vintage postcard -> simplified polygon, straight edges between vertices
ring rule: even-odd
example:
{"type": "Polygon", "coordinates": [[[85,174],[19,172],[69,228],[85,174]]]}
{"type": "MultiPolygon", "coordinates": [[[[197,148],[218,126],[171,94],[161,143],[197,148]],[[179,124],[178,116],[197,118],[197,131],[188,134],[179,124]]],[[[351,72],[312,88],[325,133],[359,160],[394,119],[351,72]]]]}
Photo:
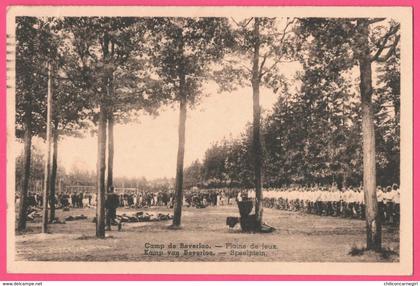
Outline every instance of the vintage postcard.
{"type": "Polygon", "coordinates": [[[201,274],[364,275],[411,275],[413,271],[413,137],[412,9],[408,7],[116,7],[83,6],[10,6],[7,12],[7,165],[8,171],[7,207],[8,228],[7,271],[13,273],[201,274]]]}

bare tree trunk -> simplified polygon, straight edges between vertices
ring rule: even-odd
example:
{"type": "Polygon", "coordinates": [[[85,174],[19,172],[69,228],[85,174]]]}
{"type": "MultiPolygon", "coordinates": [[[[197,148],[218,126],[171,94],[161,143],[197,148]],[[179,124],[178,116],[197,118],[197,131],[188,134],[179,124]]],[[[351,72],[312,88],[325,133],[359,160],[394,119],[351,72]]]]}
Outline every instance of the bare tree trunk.
{"type": "Polygon", "coordinates": [[[108,156],[107,177],[107,192],[113,184],[113,171],[114,151],[114,131],[113,133],[114,127],[114,120],[113,115],[111,110],[108,115],[108,156]]]}
{"type": "Polygon", "coordinates": [[[53,115],[52,109],[53,105],[52,104],[52,82],[51,67],[51,63],[48,66],[48,81],[47,104],[47,110],[46,141],[46,145],[47,153],[45,165],[44,176],[44,181],[43,204],[43,210],[42,229],[42,233],[48,233],[48,206],[50,186],[51,164],[51,129],[52,113],[53,115]]]}
{"type": "Polygon", "coordinates": [[[52,222],[55,218],[55,208],[56,198],[55,200],[56,194],[56,189],[57,167],[58,145],[58,137],[59,137],[57,124],[54,126],[53,139],[53,146],[52,165],[51,172],[50,193],[50,214],[49,221],[52,222]]]}
{"type": "Polygon", "coordinates": [[[29,181],[30,177],[31,155],[32,131],[32,125],[31,121],[32,113],[31,101],[29,99],[27,102],[27,107],[25,111],[25,122],[24,145],[24,169],[23,176],[20,193],[19,214],[18,225],[17,227],[18,231],[23,231],[26,229],[27,209],[27,200],[29,181]]]}
{"type": "Polygon", "coordinates": [[[362,107],[363,158],[363,182],[366,211],[367,241],[367,249],[377,250],[381,250],[381,221],[379,216],[376,189],[376,161],[375,156],[376,152],[375,145],[375,136],[373,116],[372,97],[372,71],[369,46],[367,45],[369,32],[367,22],[361,25],[362,30],[360,43],[363,43],[359,57],[360,79],[360,88],[362,107]]]}
{"type": "Polygon", "coordinates": [[[106,164],[105,166],[106,154],[106,114],[105,110],[104,103],[101,103],[99,114],[98,131],[98,146],[97,169],[97,195],[96,218],[96,237],[101,238],[105,238],[105,180],[105,172],[106,164]]]}
{"type": "Polygon", "coordinates": [[[262,224],[263,210],[262,202],[263,200],[262,187],[262,149],[260,133],[260,105],[259,101],[260,85],[259,57],[260,43],[259,38],[260,36],[259,31],[259,27],[260,23],[259,18],[255,18],[253,31],[255,39],[253,60],[252,77],[253,101],[253,153],[254,157],[255,189],[256,194],[255,205],[255,210],[257,225],[259,228],[262,224]]]}
{"type": "MultiPolygon", "coordinates": [[[[98,143],[97,166],[97,195],[96,218],[96,237],[101,238],[105,238],[105,209],[106,187],[105,177],[106,163],[107,121],[107,103],[109,103],[110,97],[110,86],[111,76],[107,70],[107,74],[103,79],[103,86],[105,89],[106,94],[102,95],[100,99],[100,106],[98,122],[98,143]]],[[[104,64],[109,62],[109,40],[110,42],[109,34],[106,32],[103,37],[103,43],[102,47],[104,64]]]]}
{"type": "Polygon", "coordinates": [[[178,131],[179,141],[177,157],[176,182],[175,187],[175,198],[174,211],[173,226],[177,227],[181,225],[181,218],[183,199],[183,175],[184,161],[185,139],[186,122],[187,106],[187,99],[185,87],[185,75],[181,75],[180,80],[180,104],[179,127],[178,131]]]}

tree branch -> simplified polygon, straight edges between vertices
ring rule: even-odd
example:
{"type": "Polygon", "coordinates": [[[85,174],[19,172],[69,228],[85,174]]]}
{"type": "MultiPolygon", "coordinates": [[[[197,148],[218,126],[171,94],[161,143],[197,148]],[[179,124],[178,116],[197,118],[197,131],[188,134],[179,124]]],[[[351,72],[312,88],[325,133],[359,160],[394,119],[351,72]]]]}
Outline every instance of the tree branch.
{"type": "Polygon", "coordinates": [[[242,25],[236,21],[232,16],[231,19],[238,27],[245,28],[248,26],[251,21],[252,21],[253,17],[250,18],[246,23],[247,24],[242,24],[242,25]]]}
{"type": "Polygon", "coordinates": [[[296,18],[293,18],[293,20],[289,22],[287,18],[287,20],[286,24],[283,30],[282,36],[280,40],[281,45],[284,41],[285,37],[287,33],[286,32],[288,28],[291,24],[295,22],[296,18]]]}
{"type": "MultiPolygon", "coordinates": [[[[282,56],[284,55],[278,55],[277,54],[278,58],[268,69],[263,72],[262,69],[263,69],[263,65],[265,62],[266,58],[265,55],[260,70],[260,78],[261,78],[266,74],[272,70],[275,66],[281,62],[282,62],[282,56]]],[[[285,39],[285,37],[288,33],[287,34],[287,29],[295,22],[296,18],[293,18],[290,22],[288,18],[287,17],[287,21],[282,33],[282,36],[280,40],[280,45],[282,45],[285,39]]]]}
{"type": "Polygon", "coordinates": [[[263,75],[262,73],[264,65],[266,61],[268,55],[267,52],[264,56],[262,61],[261,62],[259,70],[259,78],[261,79],[263,75]]]}
{"type": "Polygon", "coordinates": [[[378,62],[386,62],[394,53],[397,45],[400,39],[400,36],[398,35],[395,40],[393,44],[389,49],[386,55],[382,57],[377,57],[376,60],[378,62]]]}
{"type": "Polygon", "coordinates": [[[371,24],[383,21],[387,18],[374,18],[372,19],[371,19],[367,21],[369,25],[370,24],[371,24]]]}
{"type": "MultiPolygon", "coordinates": [[[[373,56],[371,56],[371,61],[377,61],[381,54],[387,46],[387,45],[389,38],[398,32],[400,25],[398,24],[389,29],[389,30],[384,36],[381,41],[380,39],[376,45],[379,48],[373,56]]],[[[390,48],[390,50],[395,49],[395,47],[399,40],[399,36],[398,36],[390,48]]]]}
{"type": "Polygon", "coordinates": [[[289,63],[298,61],[293,59],[291,60],[286,60],[282,61],[281,58],[274,62],[273,65],[268,68],[268,69],[261,73],[261,78],[266,74],[272,70],[277,64],[282,63],[289,63]]]}
{"type": "Polygon", "coordinates": [[[244,68],[250,72],[252,72],[252,70],[248,67],[245,65],[241,63],[237,63],[239,62],[233,60],[229,60],[223,59],[224,62],[231,64],[238,64],[242,66],[244,68]]]}

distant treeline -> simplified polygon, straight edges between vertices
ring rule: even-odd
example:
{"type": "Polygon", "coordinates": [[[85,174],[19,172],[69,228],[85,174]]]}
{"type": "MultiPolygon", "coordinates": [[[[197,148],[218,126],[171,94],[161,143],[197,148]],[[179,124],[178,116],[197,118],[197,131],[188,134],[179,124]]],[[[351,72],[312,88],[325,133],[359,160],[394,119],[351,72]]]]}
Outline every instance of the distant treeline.
{"type": "MultiPolygon", "coordinates": [[[[73,168],[68,171],[58,164],[56,187],[58,192],[65,191],[66,187],[73,186],[96,186],[96,173],[92,171],[81,170],[76,168],[73,168]]],[[[174,185],[174,178],[161,178],[152,180],[148,180],[143,177],[136,178],[120,177],[116,177],[114,180],[114,186],[118,188],[137,188],[140,190],[151,192],[166,191],[173,191],[174,185]]],[[[29,192],[34,192],[41,193],[43,189],[44,171],[44,156],[42,152],[33,146],[32,149],[31,178],[29,184],[29,192]]],[[[16,176],[15,181],[17,189],[20,187],[23,170],[23,153],[17,157],[16,164],[16,176]]]]}

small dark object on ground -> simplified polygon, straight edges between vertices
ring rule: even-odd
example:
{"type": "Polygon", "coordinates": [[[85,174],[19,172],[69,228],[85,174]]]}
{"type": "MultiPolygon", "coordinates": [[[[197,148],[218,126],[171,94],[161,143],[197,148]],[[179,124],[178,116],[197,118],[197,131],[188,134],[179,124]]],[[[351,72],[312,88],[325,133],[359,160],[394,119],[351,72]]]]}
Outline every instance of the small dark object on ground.
{"type": "Polygon", "coordinates": [[[242,231],[247,232],[256,232],[258,229],[256,218],[256,217],[255,213],[254,215],[241,216],[240,219],[240,223],[242,231]]]}
{"type": "MultiPolygon", "coordinates": [[[[398,253],[391,249],[386,248],[382,248],[379,250],[373,251],[375,252],[379,254],[380,254],[381,258],[385,259],[389,259],[392,255],[398,255],[398,253]]],[[[353,246],[349,252],[348,254],[352,256],[361,256],[366,252],[371,251],[364,247],[360,248],[355,246],[353,246]]]]}
{"type": "Polygon", "coordinates": [[[241,217],[245,217],[249,215],[251,212],[253,208],[253,204],[252,200],[247,200],[245,201],[239,201],[237,202],[240,214],[241,217]]]}
{"type": "Polygon", "coordinates": [[[54,219],[49,223],[54,224],[65,224],[65,221],[61,221],[60,219],[56,218],[54,219]]]}
{"type": "Polygon", "coordinates": [[[269,233],[274,232],[275,228],[265,223],[262,223],[262,225],[258,225],[255,214],[250,215],[251,212],[253,208],[253,201],[251,200],[246,200],[242,201],[237,201],[240,214],[240,219],[239,219],[242,231],[247,232],[252,232],[269,233]]]}
{"type": "Polygon", "coordinates": [[[382,248],[380,252],[379,252],[382,258],[387,259],[391,257],[393,255],[397,255],[399,254],[395,251],[391,249],[386,248],[382,248]]]}
{"type": "MultiPolygon", "coordinates": [[[[137,212],[136,214],[130,215],[125,214],[125,213],[121,215],[117,215],[115,220],[110,223],[113,225],[118,225],[121,223],[126,223],[143,222],[164,221],[168,220],[173,219],[173,216],[169,214],[165,214],[159,213],[157,215],[141,212],[137,212]]],[[[96,223],[96,218],[95,216],[92,220],[93,223],[96,223]]]]}
{"type": "Polygon", "coordinates": [[[364,252],[367,249],[363,248],[359,248],[354,246],[354,248],[353,246],[348,254],[352,256],[361,256],[364,252]]]}
{"type": "MultiPolygon", "coordinates": [[[[65,217],[65,219],[63,220],[67,221],[80,220],[87,219],[87,217],[82,214],[83,215],[71,216],[72,215],[65,217]]],[[[95,221],[96,223],[96,220],[95,221]]]]}
{"type": "Polygon", "coordinates": [[[76,221],[77,220],[87,219],[88,218],[84,215],[82,214],[74,217],[76,221]]]}
{"type": "Polygon", "coordinates": [[[226,220],[226,225],[227,225],[231,228],[235,227],[235,225],[239,223],[240,218],[238,217],[227,217],[226,220]]]}
{"type": "Polygon", "coordinates": [[[262,233],[270,233],[274,231],[275,230],[276,230],[275,228],[265,223],[264,222],[261,226],[260,231],[262,233]]]}
{"type": "Polygon", "coordinates": [[[93,236],[88,236],[84,234],[81,236],[76,238],[76,240],[87,240],[93,238],[93,236]]]}
{"type": "Polygon", "coordinates": [[[172,224],[167,227],[167,228],[171,230],[181,230],[182,228],[182,226],[172,224]]]}

